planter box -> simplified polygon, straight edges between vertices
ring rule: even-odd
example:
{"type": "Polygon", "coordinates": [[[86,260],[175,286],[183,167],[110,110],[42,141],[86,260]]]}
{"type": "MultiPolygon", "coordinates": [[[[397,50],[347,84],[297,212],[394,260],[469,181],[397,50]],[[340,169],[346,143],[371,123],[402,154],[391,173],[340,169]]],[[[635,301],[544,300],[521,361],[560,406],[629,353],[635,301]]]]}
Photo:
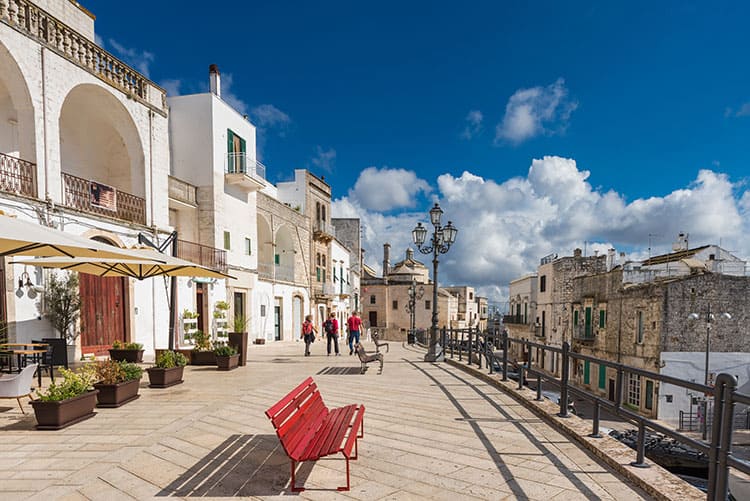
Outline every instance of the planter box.
{"type": "Polygon", "coordinates": [[[240,366],[245,366],[247,362],[248,332],[242,332],[238,333],[236,332],[230,332],[228,335],[228,344],[236,349],[240,356],[239,363],[240,366]]]}
{"type": "Polygon", "coordinates": [[[216,365],[216,357],[213,351],[197,351],[193,350],[190,357],[190,364],[200,366],[209,366],[216,365]]]}
{"type": "Polygon", "coordinates": [[[49,401],[33,400],[30,402],[34,410],[38,425],[35,427],[40,430],[58,430],[87,419],[95,415],[94,408],[96,404],[98,390],[94,390],[73,398],[60,401],[49,401]]]}
{"type": "Polygon", "coordinates": [[[99,391],[97,398],[97,407],[102,408],[116,408],[140,397],[138,393],[139,389],[140,379],[116,384],[108,384],[98,383],[93,386],[99,391]]]}
{"type": "Polygon", "coordinates": [[[236,369],[239,365],[240,354],[236,354],[229,356],[216,356],[216,362],[218,370],[227,371],[234,369],[236,369]]]}
{"type": "Polygon", "coordinates": [[[183,382],[183,375],[184,367],[167,368],[169,369],[153,367],[146,369],[149,377],[149,387],[154,388],[165,388],[179,384],[183,382]]]}
{"type": "Polygon", "coordinates": [[[143,356],[144,350],[136,350],[114,349],[109,349],[109,355],[112,360],[129,362],[134,363],[142,363],[143,356]]]}

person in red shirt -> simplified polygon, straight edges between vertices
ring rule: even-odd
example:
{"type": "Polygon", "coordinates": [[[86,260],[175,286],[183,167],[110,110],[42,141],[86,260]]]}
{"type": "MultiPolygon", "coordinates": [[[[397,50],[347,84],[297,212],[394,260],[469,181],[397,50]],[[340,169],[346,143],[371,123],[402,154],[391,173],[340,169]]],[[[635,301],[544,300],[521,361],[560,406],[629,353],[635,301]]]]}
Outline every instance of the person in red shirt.
{"type": "Polygon", "coordinates": [[[326,333],[327,341],[327,355],[330,356],[331,354],[331,345],[333,341],[335,349],[335,355],[340,357],[338,340],[339,330],[339,326],[334,312],[331,312],[328,319],[324,322],[323,326],[326,333]]]}
{"type": "Polygon", "coordinates": [[[360,342],[360,331],[362,322],[356,311],[348,318],[347,323],[349,335],[348,336],[349,341],[350,355],[352,355],[354,350],[353,345],[360,342]]]}
{"type": "Polygon", "coordinates": [[[310,356],[310,344],[314,341],[317,330],[314,325],[312,321],[312,315],[307,315],[304,322],[302,326],[301,338],[303,338],[305,343],[305,356],[310,356]]]}

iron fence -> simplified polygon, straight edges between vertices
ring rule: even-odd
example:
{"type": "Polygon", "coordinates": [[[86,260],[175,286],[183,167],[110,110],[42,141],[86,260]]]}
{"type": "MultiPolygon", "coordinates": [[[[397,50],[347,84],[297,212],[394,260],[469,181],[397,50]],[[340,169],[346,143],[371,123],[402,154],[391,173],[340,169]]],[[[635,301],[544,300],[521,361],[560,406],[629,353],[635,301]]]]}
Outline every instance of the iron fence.
{"type": "Polygon", "coordinates": [[[509,348],[514,343],[520,348],[522,363],[518,364],[518,388],[522,389],[527,378],[536,378],[536,400],[542,400],[542,386],[545,381],[560,389],[559,416],[564,418],[569,417],[569,396],[573,394],[593,404],[592,438],[600,438],[600,414],[602,408],[638,426],[636,446],[636,459],[631,465],[641,467],[645,466],[646,429],[655,431],[706,454],[708,458],[708,490],[707,499],[711,501],[727,499],[729,467],[750,475],[750,464],[734,456],[731,449],[733,426],[736,404],[750,405],[750,396],[737,392],[737,378],[728,374],[719,374],[713,387],[570,351],[570,343],[564,342],[561,347],[544,345],[524,339],[510,338],[506,332],[493,331],[483,332],[471,329],[449,329],[443,328],[440,333],[441,344],[445,347],[447,356],[461,360],[466,356],[466,364],[476,364],[480,370],[484,363],[491,374],[499,369],[503,381],[508,381],[509,348]],[[625,382],[630,374],[673,385],[701,394],[712,395],[714,403],[711,421],[720,425],[713,426],[708,444],[697,440],[643,416],[626,407],[624,400],[625,382]],[[570,367],[577,361],[595,363],[614,370],[616,374],[614,402],[587,390],[570,384],[570,367]],[[534,366],[534,350],[538,351],[538,360],[551,352],[559,364],[561,374],[559,378],[534,366]]]}

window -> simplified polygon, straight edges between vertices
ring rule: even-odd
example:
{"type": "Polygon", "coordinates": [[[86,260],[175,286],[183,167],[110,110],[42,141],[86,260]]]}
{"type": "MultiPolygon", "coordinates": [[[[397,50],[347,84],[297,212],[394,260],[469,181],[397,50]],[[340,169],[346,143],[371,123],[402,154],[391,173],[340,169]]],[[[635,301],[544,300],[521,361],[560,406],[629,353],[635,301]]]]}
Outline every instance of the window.
{"type": "Polygon", "coordinates": [[[227,129],[227,171],[231,173],[246,173],[246,143],[244,139],[234,133],[231,129],[227,129]]]}
{"type": "Polygon", "coordinates": [[[371,295],[370,298],[370,304],[376,304],[376,297],[375,295],[371,295]]]}
{"type": "Polygon", "coordinates": [[[393,300],[392,303],[392,308],[393,310],[397,310],[398,308],[398,302],[397,300],[393,300]]]}
{"type": "Polygon", "coordinates": [[[319,267],[321,264],[321,257],[320,253],[317,253],[316,256],[316,263],[319,267]]]}
{"type": "Polygon", "coordinates": [[[227,250],[231,250],[231,235],[229,231],[224,231],[224,249],[227,250]]]}
{"type": "Polygon", "coordinates": [[[590,384],[590,361],[585,359],[584,363],[583,376],[583,382],[586,386],[590,384]]]}
{"type": "Polygon", "coordinates": [[[578,310],[574,310],[573,323],[574,326],[578,326],[579,312],[578,310]]]}
{"type": "Polygon", "coordinates": [[[644,315],[642,311],[637,311],[637,324],[636,341],[638,344],[642,344],[644,340],[644,315]]]}
{"type": "Polygon", "coordinates": [[[321,269],[320,267],[316,267],[316,281],[319,282],[321,281],[321,269]]]}
{"type": "Polygon", "coordinates": [[[252,246],[251,239],[249,238],[245,238],[245,251],[246,255],[252,255],[252,246]]]}
{"type": "Polygon", "coordinates": [[[333,271],[333,281],[334,283],[337,282],[336,269],[336,267],[334,266],[332,267],[333,271]]]}
{"type": "Polygon", "coordinates": [[[427,310],[431,310],[431,301],[429,300],[425,300],[425,309],[427,310]]]}
{"type": "Polygon", "coordinates": [[[603,364],[599,364],[598,375],[598,388],[601,389],[605,389],[606,385],[606,366],[603,364]]]}
{"type": "Polygon", "coordinates": [[[274,254],[274,264],[278,266],[279,264],[280,266],[280,255],[278,254],[274,254]]]}
{"type": "Polygon", "coordinates": [[[473,292],[469,292],[468,297],[469,295],[469,300],[473,300],[473,292]]]}
{"type": "Polygon", "coordinates": [[[266,315],[266,305],[261,304],[260,307],[260,315],[261,317],[265,317],[266,315]]]}
{"type": "Polygon", "coordinates": [[[628,374],[628,403],[637,407],[640,407],[640,400],[641,396],[640,387],[640,376],[633,374],[628,374]]]}
{"type": "Polygon", "coordinates": [[[546,276],[544,275],[540,277],[539,287],[539,291],[541,292],[545,292],[546,290],[546,276]]]}
{"type": "Polygon", "coordinates": [[[584,331],[584,335],[586,339],[593,339],[592,320],[592,307],[585,307],[584,331]]]}
{"type": "Polygon", "coordinates": [[[645,408],[649,410],[653,409],[654,384],[652,380],[650,380],[646,380],[645,397],[645,408]]]}
{"type": "Polygon", "coordinates": [[[599,328],[605,328],[606,326],[606,310],[600,308],[599,313],[599,328]]]}

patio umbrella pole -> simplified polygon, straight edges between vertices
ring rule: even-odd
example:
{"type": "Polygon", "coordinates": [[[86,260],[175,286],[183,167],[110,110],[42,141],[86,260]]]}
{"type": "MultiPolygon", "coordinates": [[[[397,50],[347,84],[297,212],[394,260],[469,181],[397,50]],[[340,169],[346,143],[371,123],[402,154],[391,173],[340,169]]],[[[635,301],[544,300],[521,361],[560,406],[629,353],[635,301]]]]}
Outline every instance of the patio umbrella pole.
{"type": "MultiPolygon", "coordinates": [[[[170,301],[169,336],[169,340],[168,342],[170,350],[175,350],[175,344],[176,309],[177,281],[177,276],[170,276],[170,301]]],[[[178,250],[177,235],[176,231],[171,234],[172,244],[172,256],[177,257],[178,250]]]]}

